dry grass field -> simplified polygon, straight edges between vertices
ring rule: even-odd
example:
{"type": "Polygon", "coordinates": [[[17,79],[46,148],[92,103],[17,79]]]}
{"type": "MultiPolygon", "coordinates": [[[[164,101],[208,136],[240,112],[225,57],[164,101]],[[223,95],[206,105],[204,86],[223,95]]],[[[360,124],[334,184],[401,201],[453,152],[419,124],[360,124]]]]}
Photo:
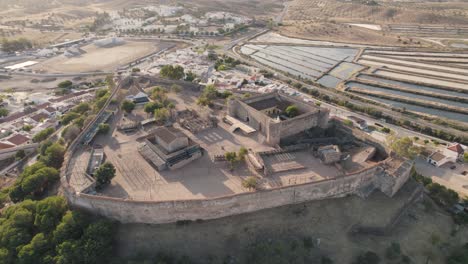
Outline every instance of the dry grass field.
{"type": "MultiPolygon", "coordinates": [[[[8,33],[3,36],[3,37],[10,40],[22,38],[26,38],[32,41],[36,45],[40,47],[47,46],[47,45],[62,42],[69,40],[82,38],[83,34],[78,32],[47,32],[34,29],[27,28],[20,31],[22,32],[8,33]]],[[[9,28],[5,29],[4,28],[4,32],[10,32],[9,28]]]]}
{"type": "Polygon", "coordinates": [[[425,2],[415,3],[393,2],[386,2],[378,1],[374,4],[367,4],[355,2],[345,2],[334,0],[294,0],[289,7],[285,20],[309,20],[313,19],[324,20],[332,19],[344,22],[364,22],[395,23],[402,24],[406,23],[425,24],[449,24],[451,25],[458,24],[462,25],[468,23],[468,3],[458,2],[441,3],[425,2]]]}
{"type": "Polygon", "coordinates": [[[468,2],[448,2],[440,3],[428,2],[410,3],[390,1],[376,1],[368,4],[356,1],[350,2],[335,0],[295,0],[290,3],[283,24],[279,29],[281,34],[292,37],[311,38],[321,40],[367,44],[421,47],[434,46],[434,43],[419,40],[412,42],[413,38],[417,36],[444,36],[457,37],[464,36],[466,32],[464,28],[468,23],[468,2]],[[376,30],[355,26],[351,26],[345,23],[360,23],[381,26],[382,30],[376,30]],[[413,25],[427,25],[428,29],[413,29],[413,25]],[[403,29],[395,28],[395,25],[402,25],[403,29]],[[431,29],[432,25],[437,28],[431,29]]]}
{"type": "Polygon", "coordinates": [[[133,255],[137,252],[153,255],[159,252],[166,252],[181,256],[186,255],[200,263],[249,263],[246,259],[246,255],[250,254],[256,243],[268,241],[272,246],[279,241],[284,241],[288,247],[294,239],[311,238],[314,242],[313,251],[328,255],[333,259],[333,263],[350,263],[359,252],[370,250],[379,254],[384,263],[401,263],[399,262],[385,262],[385,251],[392,242],[400,243],[402,252],[411,257],[411,263],[444,263],[445,255],[449,253],[448,248],[466,242],[467,229],[462,227],[457,231],[452,231],[455,229],[452,219],[428,200],[410,207],[408,212],[388,235],[381,236],[373,235],[353,234],[351,230],[356,225],[372,226],[377,227],[387,224],[389,220],[401,206],[402,201],[409,196],[404,187],[392,200],[379,192],[373,193],[370,197],[364,200],[356,196],[305,203],[264,210],[253,213],[240,215],[207,221],[199,221],[188,224],[144,225],[133,224],[120,226],[118,233],[118,255],[133,255]]]}
{"type": "Polygon", "coordinates": [[[148,42],[127,41],[125,44],[107,48],[96,47],[93,43],[81,48],[87,52],[80,56],[69,58],[63,55],[54,57],[32,67],[34,69],[43,72],[58,72],[62,73],[75,72],[110,71],[115,70],[118,66],[122,66],[139,58],[157,51],[161,49],[161,45],[148,42]]]}
{"type": "Polygon", "coordinates": [[[309,39],[336,42],[343,42],[361,44],[378,45],[401,46],[424,47],[429,45],[432,43],[424,42],[410,42],[408,38],[390,34],[386,32],[373,30],[339,23],[304,21],[290,21],[285,22],[279,29],[280,34],[288,37],[309,39]]]}

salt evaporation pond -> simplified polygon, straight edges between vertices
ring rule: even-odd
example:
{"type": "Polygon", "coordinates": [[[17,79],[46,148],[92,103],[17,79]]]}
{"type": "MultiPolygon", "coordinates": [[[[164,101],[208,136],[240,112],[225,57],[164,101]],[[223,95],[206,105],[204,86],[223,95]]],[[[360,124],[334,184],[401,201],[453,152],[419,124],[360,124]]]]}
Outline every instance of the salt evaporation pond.
{"type": "Polygon", "coordinates": [[[366,96],[369,98],[375,101],[390,105],[393,107],[400,108],[405,108],[405,109],[410,111],[423,113],[440,117],[468,123],[468,115],[463,114],[459,113],[455,113],[442,110],[435,109],[414,105],[398,102],[393,101],[385,99],[370,96],[366,96]]]}
{"type": "Polygon", "coordinates": [[[367,80],[374,81],[386,84],[394,85],[399,86],[403,88],[407,88],[413,90],[420,90],[442,94],[460,97],[468,99],[468,94],[442,89],[420,85],[405,82],[401,81],[393,80],[366,75],[359,75],[358,78],[363,80],[367,80]]]}
{"type": "Polygon", "coordinates": [[[413,98],[430,102],[433,102],[442,104],[450,106],[454,106],[464,108],[468,108],[468,104],[462,102],[458,102],[449,100],[436,98],[428,96],[409,93],[396,90],[388,89],[383,88],[369,85],[355,82],[350,82],[346,84],[349,87],[353,87],[362,88],[371,91],[381,92],[385,94],[401,96],[409,99],[413,98]]]}

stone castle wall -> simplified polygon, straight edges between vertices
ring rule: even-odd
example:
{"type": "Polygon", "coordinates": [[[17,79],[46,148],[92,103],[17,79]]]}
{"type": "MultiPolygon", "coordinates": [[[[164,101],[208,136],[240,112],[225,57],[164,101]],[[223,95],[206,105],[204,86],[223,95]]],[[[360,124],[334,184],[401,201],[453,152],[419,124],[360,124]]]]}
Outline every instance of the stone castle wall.
{"type": "MultiPolygon", "coordinates": [[[[83,209],[124,223],[144,223],[153,224],[168,223],[183,220],[212,219],[291,204],[324,199],[341,197],[353,194],[359,194],[362,189],[372,185],[381,187],[382,192],[389,185],[395,184],[389,174],[380,164],[343,177],[277,188],[208,199],[167,201],[139,201],[93,195],[77,192],[68,183],[71,172],[70,161],[73,154],[86,132],[102,113],[104,107],[92,122],[85,127],[82,132],[69,147],[65,157],[61,180],[64,193],[72,207],[83,209]]],[[[409,174],[409,169],[400,181],[405,182],[409,174]]],[[[113,89],[112,95],[116,95],[117,87],[113,89]]]]}
{"type": "Polygon", "coordinates": [[[266,136],[266,143],[270,145],[275,146],[279,144],[281,139],[297,134],[314,127],[325,127],[328,121],[328,110],[310,105],[286,95],[274,93],[259,95],[254,97],[240,100],[230,100],[228,103],[228,114],[239,119],[266,136]],[[273,121],[268,116],[248,105],[248,104],[266,99],[272,97],[278,97],[282,100],[287,100],[299,107],[301,111],[306,113],[291,119],[280,122],[273,121]]]}
{"type": "Polygon", "coordinates": [[[267,190],[245,193],[211,199],[195,200],[161,201],[136,201],[78,193],[66,191],[66,195],[73,206],[125,223],[148,223],[153,224],[168,223],[183,220],[212,219],[291,204],[323,199],[340,197],[357,193],[360,188],[369,184],[376,179],[375,175],[383,172],[381,167],[375,166],[350,176],[310,183],[267,190]]]}

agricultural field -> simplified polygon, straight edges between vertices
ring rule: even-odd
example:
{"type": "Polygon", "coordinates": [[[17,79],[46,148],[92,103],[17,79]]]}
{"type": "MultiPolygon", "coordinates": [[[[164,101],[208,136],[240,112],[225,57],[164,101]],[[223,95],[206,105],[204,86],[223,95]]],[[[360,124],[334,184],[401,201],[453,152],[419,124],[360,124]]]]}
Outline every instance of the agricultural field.
{"type": "Polygon", "coordinates": [[[368,67],[367,73],[361,73],[344,85],[344,90],[387,105],[391,107],[430,116],[437,116],[460,122],[468,123],[468,53],[452,53],[430,52],[396,51],[369,49],[362,54],[357,62],[368,67]]]}
{"type": "Polygon", "coordinates": [[[247,44],[240,49],[242,53],[249,56],[259,62],[270,67],[288,74],[298,77],[311,80],[320,80],[323,78],[324,82],[333,84],[335,80],[344,80],[349,78],[354,74],[364,68],[352,62],[359,49],[349,48],[294,46],[270,45],[259,45],[247,44]]]}

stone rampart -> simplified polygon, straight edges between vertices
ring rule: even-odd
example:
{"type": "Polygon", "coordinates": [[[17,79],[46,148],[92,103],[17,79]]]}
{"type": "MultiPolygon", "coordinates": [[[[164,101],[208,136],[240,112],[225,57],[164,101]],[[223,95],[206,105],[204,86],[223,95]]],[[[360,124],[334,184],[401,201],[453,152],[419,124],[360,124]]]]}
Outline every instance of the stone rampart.
{"type": "Polygon", "coordinates": [[[364,184],[373,182],[375,175],[383,172],[381,167],[376,166],[364,171],[349,176],[309,183],[266,190],[245,193],[209,199],[166,201],[138,201],[92,195],[80,193],[65,192],[72,206],[93,212],[124,223],[148,223],[153,224],[168,223],[183,220],[213,219],[291,204],[323,199],[341,197],[356,193],[364,184]]]}
{"type": "MultiPolygon", "coordinates": [[[[114,87],[111,96],[104,107],[68,148],[62,170],[62,184],[63,192],[72,207],[79,208],[125,223],[140,223],[157,224],[174,222],[184,220],[213,219],[270,208],[309,201],[341,197],[353,194],[359,194],[362,189],[371,186],[387,187],[387,185],[395,185],[394,181],[387,180],[387,177],[395,177],[384,166],[378,164],[355,173],[336,178],[264,190],[207,199],[166,201],[140,201],[94,195],[76,192],[73,187],[69,185],[68,180],[71,173],[70,162],[73,153],[80,144],[84,135],[102,113],[120,87],[114,87]],[[384,182],[389,184],[381,183],[383,177],[384,182]]],[[[406,181],[409,170],[403,172],[399,171],[402,182],[406,181]]],[[[390,194],[395,189],[390,188],[390,194]]]]}

